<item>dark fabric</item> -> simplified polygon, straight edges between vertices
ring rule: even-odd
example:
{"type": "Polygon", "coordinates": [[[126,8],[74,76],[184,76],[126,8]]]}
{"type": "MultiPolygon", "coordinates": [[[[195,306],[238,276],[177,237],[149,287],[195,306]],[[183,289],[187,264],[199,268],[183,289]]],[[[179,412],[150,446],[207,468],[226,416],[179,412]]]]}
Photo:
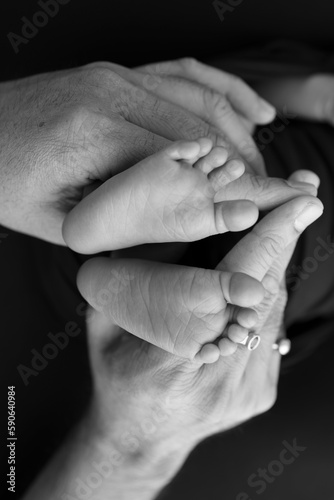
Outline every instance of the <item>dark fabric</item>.
{"type": "MultiPolygon", "coordinates": [[[[333,3],[327,0],[293,0],[270,1],[266,0],[230,0],[234,7],[219,16],[214,6],[218,4],[210,0],[171,0],[163,2],[154,0],[137,1],[109,0],[68,0],[67,5],[61,5],[56,16],[48,18],[48,22],[26,43],[19,44],[17,55],[7,37],[9,32],[21,36],[25,22],[22,17],[31,21],[36,13],[42,10],[39,3],[54,0],[3,0],[0,5],[1,61],[1,79],[16,78],[39,72],[69,67],[97,60],[111,60],[120,64],[133,65],[191,55],[203,59],[255,45],[264,46],[279,39],[307,43],[314,47],[328,50],[332,48],[333,38],[333,3]]],[[[228,6],[229,0],[219,2],[228,6]]]]}
{"type": "MultiPolygon", "coordinates": [[[[269,74],[303,74],[332,68],[331,52],[334,40],[332,6],[331,2],[251,0],[242,2],[221,21],[211,1],[158,2],[151,0],[143,2],[69,0],[44,27],[15,53],[7,37],[9,31],[21,35],[24,15],[30,20],[40,8],[36,1],[13,0],[0,3],[0,29],[2,44],[2,80],[21,77],[38,72],[53,70],[102,59],[108,59],[121,64],[132,65],[188,55],[204,59],[224,53],[224,68],[251,80],[269,74]],[[227,57],[228,53],[237,49],[239,56],[227,57]],[[300,42],[307,42],[312,48],[300,48],[300,42]],[[279,38],[290,42],[274,42],[279,38]]],[[[1,306],[2,398],[3,402],[9,385],[16,385],[18,447],[17,452],[17,491],[23,491],[84,411],[90,392],[90,379],[87,356],[82,300],[75,287],[75,275],[82,261],[70,251],[0,228],[0,300],[1,306]],[[30,375],[26,386],[18,371],[19,364],[31,368],[32,348],[41,353],[50,340],[49,334],[57,334],[74,322],[81,331],[36,374],[30,375]]],[[[285,363],[277,404],[271,412],[227,434],[214,437],[197,449],[163,498],[235,499],[240,491],[248,492],[250,498],[258,498],[255,490],[246,486],[249,475],[276,458],[282,448],[281,441],[294,439],[308,449],[269,486],[261,497],[272,500],[330,498],[333,493],[333,434],[332,425],[334,413],[331,385],[333,378],[332,348],[333,344],[333,258],[332,254],[301,281],[297,290],[292,290],[294,274],[290,274],[290,300],[287,312],[287,322],[295,347],[294,359],[301,359],[300,364],[285,363]]],[[[294,258],[298,266],[313,253],[319,236],[324,239],[333,234],[333,182],[332,149],[333,129],[326,126],[296,122],[288,125],[262,148],[270,175],[286,175],[298,168],[309,168],[318,172],[322,180],[320,195],[326,206],[325,216],[310,228],[302,239],[294,258]]],[[[197,262],[212,268],[227,246],[227,239],[214,238],[192,245],[187,263],[197,262]]],[[[2,461],[8,455],[3,446],[2,461]]]]}
{"type": "Polygon", "coordinates": [[[332,51],[332,47],[325,50],[317,49],[311,45],[289,40],[276,40],[270,43],[253,46],[249,48],[233,52],[227,55],[208,59],[212,65],[234,74],[238,74],[242,78],[250,83],[269,78],[277,78],[289,76],[305,76],[315,72],[320,73],[333,72],[334,68],[334,55],[332,51]]]}
{"type": "MultiPolygon", "coordinates": [[[[56,449],[76,420],[82,416],[90,396],[90,375],[88,365],[85,331],[84,311],[86,307],[75,286],[75,279],[80,261],[74,254],[65,248],[56,246],[1,228],[0,233],[8,235],[0,241],[0,269],[1,283],[0,292],[1,314],[1,391],[5,402],[8,386],[14,385],[16,393],[16,429],[17,435],[16,462],[17,491],[21,492],[56,449]],[[52,335],[64,334],[67,330],[78,334],[61,342],[62,347],[58,347],[52,335]]],[[[1,455],[2,471],[7,471],[7,449],[3,445],[1,455]]],[[[6,484],[3,482],[4,493],[0,498],[5,498],[6,484]]],[[[8,428],[4,418],[2,430],[8,428]]],[[[7,437],[4,431],[3,438],[7,437]]]]}

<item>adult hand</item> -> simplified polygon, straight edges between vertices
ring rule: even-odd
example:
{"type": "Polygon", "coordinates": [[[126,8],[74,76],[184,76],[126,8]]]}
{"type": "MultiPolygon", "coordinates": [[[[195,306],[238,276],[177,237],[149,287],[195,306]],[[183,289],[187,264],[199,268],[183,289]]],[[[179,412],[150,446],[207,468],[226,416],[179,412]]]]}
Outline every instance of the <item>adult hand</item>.
{"type": "MultiPolygon", "coordinates": [[[[113,260],[105,259],[104,264],[108,263],[110,272],[102,280],[99,271],[101,258],[91,260],[84,264],[79,274],[78,280],[81,291],[95,309],[89,320],[89,335],[96,392],[96,411],[103,414],[106,436],[112,420],[113,405],[117,397],[118,403],[125,406],[127,415],[137,415],[148,417],[150,409],[158,399],[164,400],[164,411],[169,411],[166,401],[173,401],[173,410],[164,426],[152,438],[152,446],[172,439],[175,445],[180,440],[193,446],[197,440],[219,431],[225,430],[269,408],[275,400],[280,356],[271,347],[281,333],[286,296],[283,284],[284,273],[298,238],[307,225],[319,217],[322,211],[322,203],[315,198],[300,197],[286,203],[269,214],[246,236],[232,250],[222,261],[217,269],[235,272],[244,272],[263,282],[266,289],[266,298],[257,309],[259,320],[256,331],[262,338],[262,342],[256,351],[251,353],[243,346],[239,346],[235,354],[220,359],[216,364],[199,366],[166,353],[133,337],[120,332],[119,327],[110,325],[110,317],[116,317],[107,310],[119,307],[119,300],[127,301],[127,314],[131,318],[132,304],[138,290],[131,290],[132,280],[127,279],[126,266],[124,276],[119,272],[114,276],[112,293],[106,294],[114,266],[113,260]],[[121,387],[127,388],[123,398],[121,387]],[[108,407],[111,412],[108,419],[108,407]],[[114,286],[118,278],[118,286],[114,286]]],[[[146,310],[149,316],[150,305],[148,301],[146,310]]]]}
{"type": "MultiPolygon", "coordinates": [[[[0,84],[0,110],[2,119],[0,125],[0,223],[10,228],[59,244],[64,244],[61,231],[64,216],[82,197],[84,189],[98,181],[103,181],[165,146],[168,141],[182,138],[191,139],[206,136],[229,150],[229,158],[241,157],[226,136],[226,131],[234,144],[246,135],[228,101],[239,112],[258,122],[269,121],[273,115],[250,89],[234,78],[187,59],[161,66],[167,75],[159,76],[158,84],[146,90],[148,73],[127,69],[108,63],[95,63],[80,68],[30,77],[22,80],[0,84]]],[[[254,198],[260,198],[269,185],[263,176],[253,174],[247,180],[246,192],[251,192],[254,198]]],[[[286,199],[287,195],[297,195],[295,190],[282,181],[279,187],[275,186],[276,200],[286,199]]],[[[261,171],[260,156],[256,153],[249,161],[261,171]]]]}
{"type": "Polygon", "coordinates": [[[251,134],[256,125],[264,124],[272,121],[275,115],[275,109],[263,99],[239,77],[222,71],[202,63],[192,58],[185,58],[180,60],[155,63],[139,67],[129,74],[129,70],[114,65],[116,71],[127,76],[132,82],[153,92],[161,98],[188,110],[214,126],[225,135],[248,165],[250,171],[256,174],[265,175],[265,165],[251,134]]]}
{"type": "MultiPolygon", "coordinates": [[[[257,332],[262,336],[262,342],[256,351],[251,352],[241,345],[234,354],[211,365],[202,365],[181,359],[144,342],[113,325],[107,315],[97,311],[101,306],[99,301],[110,278],[101,281],[98,271],[101,259],[92,259],[82,267],[79,277],[82,289],[97,309],[91,309],[88,319],[88,340],[94,391],[89,412],[78,427],[77,431],[61,449],[35,483],[25,499],[41,500],[47,497],[51,500],[77,498],[94,494],[94,498],[149,500],[153,498],[178,470],[193,447],[202,439],[214,433],[226,430],[270,408],[275,402],[280,355],[271,347],[281,332],[286,295],[282,283],[285,269],[298,238],[305,227],[321,214],[322,204],[313,197],[298,197],[269,213],[223,260],[217,268],[237,272],[247,272],[264,283],[267,293],[264,301],[258,309],[259,320],[257,332]]],[[[118,279],[123,295],[128,301],[128,314],[131,315],[131,282],[119,274],[118,279]]],[[[114,268],[113,260],[107,259],[111,274],[114,268]]],[[[109,307],[117,307],[117,301],[110,300],[109,307]]]]}

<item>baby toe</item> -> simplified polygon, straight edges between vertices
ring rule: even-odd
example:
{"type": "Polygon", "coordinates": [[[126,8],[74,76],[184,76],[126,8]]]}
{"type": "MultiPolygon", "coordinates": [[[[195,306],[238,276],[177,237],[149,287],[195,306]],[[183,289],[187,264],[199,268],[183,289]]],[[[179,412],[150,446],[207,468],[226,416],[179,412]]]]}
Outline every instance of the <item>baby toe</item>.
{"type": "Polygon", "coordinates": [[[227,332],[228,339],[235,343],[239,343],[245,340],[246,337],[248,336],[249,330],[237,324],[233,324],[228,327],[227,332]]]}
{"type": "Polygon", "coordinates": [[[164,150],[161,152],[165,155],[170,159],[178,161],[183,160],[189,162],[195,162],[197,159],[201,149],[201,146],[198,141],[175,141],[164,150]]]}
{"type": "Polygon", "coordinates": [[[226,301],[231,304],[242,307],[251,307],[259,304],[264,299],[265,290],[261,282],[243,273],[231,273],[223,271],[220,274],[220,278],[223,295],[226,301]]]}
{"type": "Polygon", "coordinates": [[[255,310],[247,307],[234,307],[234,309],[232,315],[233,320],[230,320],[231,323],[240,325],[242,327],[247,329],[255,327],[258,321],[258,316],[255,310]]]}
{"type": "Polygon", "coordinates": [[[225,201],[219,202],[214,204],[215,227],[218,234],[221,234],[228,231],[236,232],[244,230],[254,225],[257,220],[259,215],[259,211],[256,205],[252,202],[248,200],[237,200],[235,201],[225,201]]]}
{"type": "Polygon", "coordinates": [[[218,343],[219,350],[220,352],[220,356],[224,357],[229,356],[235,353],[238,347],[236,343],[232,342],[229,338],[223,337],[225,338],[220,339],[218,343]]]}
{"type": "Polygon", "coordinates": [[[210,364],[215,362],[219,359],[220,355],[220,351],[218,347],[214,344],[205,344],[197,354],[194,359],[198,362],[206,364],[210,364]]]}
{"type": "Polygon", "coordinates": [[[193,165],[202,157],[208,154],[212,147],[212,141],[207,138],[202,138],[192,141],[176,141],[171,145],[167,147],[165,151],[171,160],[175,160],[184,161],[193,165]]]}
{"type": "Polygon", "coordinates": [[[302,169],[301,169],[292,173],[288,180],[289,181],[301,182],[303,183],[312,184],[317,190],[319,187],[320,183],[320,179],[317,174],[316,175],[313,171],[302,169]]]}
{"type": "Polygon", "coordinates": [[[211,151],[196,162],[195,168],[199,169],[205,174],[209,174],[213,170],[219,167],[225,163],[228,157],[228,152],[225,148],[221,147],[214,147],[211,151]]]}
{"type": "MultiPolygon", "coordinates": [[[[211,169],[209,176],[210,183],[216,192],[223,188],[228,184],[241,177],[245,171],[245,165],[240,159],[234,159],[229,161],[224,165],[218,168],[211,169]]],[[[215,165],[218,167],[219,165],[215,165]]]]}
{"type": "Polygon", "coordinates": [[[200,150],[198,154],[198,159],[205,157],[206,157],[211,154],[212,149],[213,145],[212,140],[208,138],[199,138],[197,141],[200,147],[200,150]]]}

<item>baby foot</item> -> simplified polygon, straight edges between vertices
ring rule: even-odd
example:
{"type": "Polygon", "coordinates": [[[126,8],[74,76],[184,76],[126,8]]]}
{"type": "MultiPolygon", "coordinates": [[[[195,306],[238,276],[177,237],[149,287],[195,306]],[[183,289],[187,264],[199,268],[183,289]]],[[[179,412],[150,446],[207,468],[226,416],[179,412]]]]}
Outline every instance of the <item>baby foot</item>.
{"type": "Polygon", "coordinates": [[[146,243],[169,242],[189,242],[227,231],[240,231],[252,226],[258,218],[258,210],[253,202],[246,200],[215,202],[215,194],[244,173],[244,164],[238,160],[227,161],[228,153],[223,147],[213,147],[210,139],[201,139],[190,142],[182,141],[174,142],[166,148],[140,162],[131,168],[113,177],[87,196],[79,205],[72,210],[65,220],[63,228],[64,240],[72,249],[82,253],[93,253],[101,251],[118,249],[146,243]]]}
{"type": "Polygon", "coordinates": [[[112,272],[110,272],[110,259],[100,257],[86,262],[79,271],[78,280],[78,287],[85,299],[96,309],[103,312],[111,321],[127,331],[171,353],[201,363],[213,363],[222,355],[232,354],[231,346],[238,348],[230,339],[234,337],[236,342],[241,341],[246,337],[248,330],[256,325],[257,313],[250,308],[262,302],[264,291],[262,284],[246,274],[209,270],[130,259],[114,259],[112,272]],[[87,278],[94,263],[94,281],[93,285],[87,278]],[[235,324],[229,326],[227,332],[229,338],[220,339],[225,329],[231,322],[235,324]],[[94,283],[98,283],[98,292],[94,288],[94,283]]]}

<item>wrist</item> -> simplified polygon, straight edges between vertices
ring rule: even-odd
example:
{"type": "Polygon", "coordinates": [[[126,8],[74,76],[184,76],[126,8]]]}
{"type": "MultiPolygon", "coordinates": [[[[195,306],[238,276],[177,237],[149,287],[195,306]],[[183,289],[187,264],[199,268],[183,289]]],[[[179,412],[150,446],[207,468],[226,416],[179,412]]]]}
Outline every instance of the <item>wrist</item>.
{"type": "Polygon", "coordinates": [[[139,488],[151,490],[155,492],[169,482],[179,469],[196,443],[186,439],[181,439],[178,433],[170,432],[168,411],[156,405],[148,411],[144,401],[141,408],[139,404],[135,411],[129,408],[121,412],[119,406],[115,405],[112,411],[103,412],[93,405],[81,427],[84,433],[89,429],[89,438],[86,434],[87,446],[95,457],[94,464],[104,464],[106,470],[112,471],[112,483],[114,487],[116,480],[121,485],[127,484],[127,488],[135,491],[139,488]]]}

